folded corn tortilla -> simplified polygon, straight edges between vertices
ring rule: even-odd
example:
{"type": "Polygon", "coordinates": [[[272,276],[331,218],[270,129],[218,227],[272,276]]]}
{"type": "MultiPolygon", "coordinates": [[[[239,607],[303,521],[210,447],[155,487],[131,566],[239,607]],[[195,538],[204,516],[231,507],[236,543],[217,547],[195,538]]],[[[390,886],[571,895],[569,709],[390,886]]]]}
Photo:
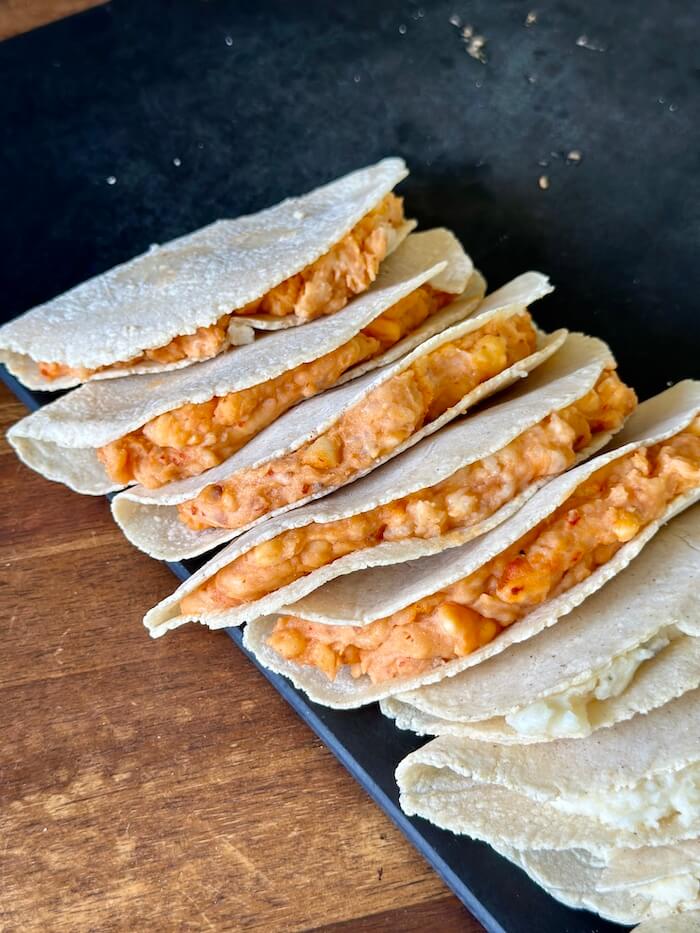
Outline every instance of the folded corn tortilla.
{"type": "Polygon", "coordinates": [[[560,737],[579,738],[655,708],[700,685],[700,559],[700,506],[696,505],[667,524],[626,569],[567,616],[565,624],[557,625],[464,672],[431,685],[380,701],[383,712],[395,720],[398,727],[424,735],[457,735],[490,742],[515,744],[550,741],[560,737]]]}
{"type": "MultiPolygon", "coordinates": [[[[571,333],[559,351],[485,411],[457,420],[358,481],[322,499],[271,520],[244,534],[229,552],[231,560],[264,541],[269,541],[289,529],[328,523],[366,512],[442,481],[461,468],[492,455],[552,413],[571,405],[591,391],[601,374],[615,366],[611,353],[603,341],[571,333]]],[[[180,521],[176,505],[144,502],[138,493],[126,492],[115,498],[113,505],[114,516],[131,542],[154,557],[171,561],[192,557],[240,535],[241,531],[215,527],[196,532],[180,521]]],[[[303,587],[290,590],[280,605],[294,600],[337,575],[370,566],[418,557],[460,544],[480,534],[512,513],[544,480],[532,484],[485,521],[432,538],[411,538],[405,541],[387,541],[340,558],[330,566],[307,575],[303,587]]],[[[610,440],[611,432],[599,431],[577,455],[580,461],[603,447],[610,440]]]]}
{"type": "Polygon", "coordinates": [[[700,833],[700,689],[695,689],[659,708],[582,739],[565,739],[529,746],[504,746],[449,736],[439,736],[405,758],[396,770],[401,806],[408,815],[420,816],[447,830],[520,850],[583,849],[604,859],[611,849],[669,845],[696,838],[700,833]]]}
{"type": "MultiPolygon", "coordinates": [[[[441,415],[422,427],[386,455],[373,461],[372,466],[353,475],[346,482],[355,481],[431,434],[482,399],[522,378],[554,354],[567,337],[564,330],[548,336],[538,334],[539,347],[536,351],[477,386],[441,415]]],[[[147,614],[145,623],[153,635],[159,635],[188,621],[198,621],[216,629],[234,624],[234,618],[228,611],[193,615],[180,613],[180,600],[227,563],[233,554],[240,553],[239,539],[218,554],[170,596],[147,614]]],[[[523,307],[486,300],[485,304],[497,304],[474,318],[457,325],[422,345],[398,363],[376,376],[370,387],[378,386],[393,373],[400,373],[423,355],[470,332],[521,313],[523,307]]],[[[323,431],[345,411],[362,399],[367,390],[363,378],[350,385],[335,390],[305,404],[325,403],[325,408],[318,406],[320,414],[313,413],[298,430],[299,440],[288,448],[294,450],[323,431]],[[333,396],[343,394],[343,404],[339,405],[333,396]],[[308,430],[310,425],[317,426],[313,434],[308,430]]],[[[279,421],[221,467],[209,472],[205,478],[212,482],[234,478],[250,464],[269,463],[280,453],[269,454],[262,460],[255,460],[261,443],[266,437],[283,426],[284,418],[279,421]]],[[[123,526],[125,513],[124,502],[131,508],[133,497],[146,498],[138,488],[117,498],[114,504],[118,519],[123,526]]],[[[333,491],[332,486],[266,515],[268,519],[333,491]]],[[[183,482],[177,492],[180,501],[187,501],[198,489],[188,483],[186,494],[182,495],[183,482]]],[[[160,501],[167,500],[173,490],[169,487],[159,492],[160,501]]],[[[290,414],[299,420],[305,406],[299,406],[290,414]]],[[[259,531],[249,542],[265,535],[267,531],[259,531]]],[[[243,614],[236,614],[235,625],[243,621],[243,614]]],[[[245,489],[238,489],[238,493],[244,500],[247,494],[245,489]]],[[[247,526],[260,525],[264,516],[247,526]]],[[[147,496],[153,503],[153,493],[147,496]]]]}
{"type": "MultiPolygon", "coordinates": [[[[147,350],[164,347],[179,336],[194,334],[199,328],[213,325],[222,317],[253,302],[327,253],[409,173],[402,159],[389,158],[297,197],[252,215],[217,222],[147,252],[92,279],[31,310],[0,328],[0,359],[22,383],[33,389],[56,390],[77,385],[82,379],[69,375],[48,380],[40,373],[39,362],[58,362],[73,367],[96,368],[132,360],[147,350]]],[[[256,329],[278,329],[304,323],[294,314],[283,317],[264,315],[232,316],[228,346],[250,342],[256,329]]],[[[184,367],[194,362],[191,358],[165,364],[146,360],[91,376],[98,379],[184,367]]],[[[393,251],[416,224],[405,222],[388,233],[387,252],[393,251]]]]}
{"type": "MultiPolygon", "coordinates": [[[[546,417],[586,396],[604,371],[608,373],[615,364],[605,343],[574,333],[568,336],[561,349],[497,403],[478,413],[455,421],[364,477],[326,497],[263,522],[242,535],[200,572],[194,585],[188,581],[167,601],[168,607],[218,571],[267,542],[279,541],[290,530],[314,527],[323,538],[324,528],[333,522],[355,516],[396,500],[452,475],[466,464],[478,463],[498,451],[546,417]]],[[[482,521],[432,538],[409,537],[399,541],[367,542],[366,546],[322,565],[305,574],[300,566],[298,578],[282,586],[272,586],[267,594],[234,607],[196,617],[210,626],[234,625],[272,612],[310,592],[331,579],[370,566],[385,565],[454,547],[483,533],[515,512],[547,479],[533,482],[482,521]]],[[[122,511],[122,526],[132,541],[148,544],[149,537],[137,538],[132,531],[149,532],[153,541],[172,542],[183,526],[174,514],[167,518],[163,509],[140,524],[124,520],[123,505],[131,502],[122,494],[113,501],[117,518],[122,511]]],[[[601,429],[577,455],[579,461],[605,445],[611,433],[601,429]]],[[[267,547],[264,561],[258,569],[262,580],[270,580],[277,559],[267,547]]],[[[503,496],[512,495],[513,481],[503,476],[503,496]]],[[[149,550],[155,556],[175,559],[172,551],[149,550]]],[[[241,570],[244,579],[250,581],[251,568],[241,570]]],[[[147,624],[153,624],[153,614],[147,615],[147,624]]]]}
{"type": "Polygon", "coordinates": [[[700,842],[693,840],[669,846],[650,846],[634,849],[612,849],[601,859],[582,849],[566,850],[518,850],[511,847],[498,845],[498,851],[528,873],[532,879],[557,899],[571,907],[591,910],[612,921],[629,924],[645,921],[637,929],[651,933],[678,933],[697,930],[700,924],[700,842]]]}
{"type": "MultiPolygon", "coordinates": [[[[644,446],[667,440],[687,428],[700,411],[700,383],[687,380],[640,405],[615,440],[617,447],[550,481],[524,504],[517,513],[473,542],[404,564],[373,568],[337,578],[283,609],[292,616],[322,624],[363,626],[389,616],[473,573],[515,543],[564,503],[580,484],[600,468],[644,446]]],[[[584,579],[566,591],[548,599],[471,654],[439,664],[423,673],[375,684],[365,675],[354,679],[345,665],[332,681],[315,668],[282,658],[266,641],[277,623],[274,615],[249,622],[245,634],[245,643],[263,665],[287,676],[314,701],[336,708],[351,708],[438,682],[479,664],[514,644],[523,642],[557,622],[624,569],[665,522],[700,498],[700,486],[695,486],[672,500],[659,518],[643,527],[611,557],[584,579]]]]}
{"type": "MultiPolygon", "coordinates": [[[[338,315],[315,320],[301,328],[272,333],[232,352],[175,372],[135,376],[114,382],[90,382],[31,414],[9,429],[8,439],[22,460],[31,468],[84,494],[100,494],[124,487],[112,481],[95,450],[130,433],[165,412],[257,386],[261,386],[303,364],[313,361],[343,346],[386,311],[427,283],[457,298],[389,350],[354,369],[348,370],[341,381],[348,381],[374,367],[380,367],[473,312],[484,294],[484,282],[454,236],[447,230],[437,229],[411,236],[385,263],[374,285],[338,315]]],[[[364,375],[366,385],[371,381],[370,375],[364,375]]]]}

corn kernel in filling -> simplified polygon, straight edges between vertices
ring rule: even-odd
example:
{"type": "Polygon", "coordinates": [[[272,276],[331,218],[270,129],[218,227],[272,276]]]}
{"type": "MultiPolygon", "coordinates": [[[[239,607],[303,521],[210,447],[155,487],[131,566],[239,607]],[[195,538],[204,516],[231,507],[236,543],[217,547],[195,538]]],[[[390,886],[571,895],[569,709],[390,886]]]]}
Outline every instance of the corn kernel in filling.
{"type": "Polygon", "coordinates": [[[289,616],[279,618],[267,642],[282,656],[301,664],[313,665],[331,679],[347,664],[353,676],[367,675],[374,684],[419,674],[454,659],[468,655],[545,601],[565,592],[588,577],[653,520],[657,520],[677,497],[700,484],[700,417],[686,429],[667,441],[630,453],[597,471],[580,485],[562,505],[527,534],[474,573],[388,617],[363,627],[324,625],[289,616]]]}
{"type": "Polygon", "coordinates": [[[507,317],[495,317],[479,329],[438,347],[380,385],[347,411],[322,435],[293,452],[270,463],[238,473],[234,479],[205,487],[197,497],[178,506],[180,520],[195,530],[211,527],[239,528],[270,512],[329,488],[342,485],[352,476],[370,468],[422,427],[436,418],[475,387],[533,352],[536,345],[536,333],[529,313],[523,312],[507,317]]]}
{"type": "Polygon", "coordinates": [[[344,307],[352,297],[366,290],[376,277],[380,264],[387,255],[391,236],[404,222],[402,199],[390,192],[332,249],[298,273],[276,286],[260,299],[221,317],[214,324],[199,328],[192,334],[178,336],[162,347],[147,349],[131,359],[95,368],[72,367],[59,362],[38,362],[39,371],[44,378],[51,380],[67,376],[85,380],[98,373],[123,369],[148,361],[170,364],[186,359],[197,361],[211,358],[229,347],[228,326],[235,315],[267,314],[279,317],[293,314],[305,321],[336,312],[344,307]]]}
{"type": "Polygon", "coordinates": [[[135,480],[150,489],[172,481],[199,474],[229,457],[260,431],[298,402],[330,387],[350,368],[379,355],[417,326],[413,321],[421,321],[448,303],[452,296],[434,289],[427,283],[403,299],[344,344],[316,360],[301,365],[256,386],[197,404],[188,404],[156,417],[140,428],[99,449],[98,456],[113,481],[125,484],[135,480]],[[384,318],[392,325],[391,336],[381,329],[384,318]]]}
{"type": "Polygon", "coordinates": [[[237,606],[258,599],[347,554],[388,541],[434,537],[481,522],[537,480],[562,472],[573,463],[577,452],[588,445],[594,435],[618,429],[636,403],[634,392],[622,383],[614,371],[605,369],[591,391],[571,405],[546,417],[493,455],[463,467],[441,482],[363,513],[329,523],[312,523],[304,527],[288,530],[241,555],[224,567],[185,599],[185,609],[189,612],[214,610],[237,606]]]}

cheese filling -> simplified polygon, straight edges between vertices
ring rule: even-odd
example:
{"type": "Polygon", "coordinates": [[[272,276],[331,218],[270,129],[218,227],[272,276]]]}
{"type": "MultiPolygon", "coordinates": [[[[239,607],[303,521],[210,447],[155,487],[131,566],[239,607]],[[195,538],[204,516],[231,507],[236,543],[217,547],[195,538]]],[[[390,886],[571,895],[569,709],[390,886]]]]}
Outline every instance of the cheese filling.
{"type": "Polygon", "coordinates": [[[657,829],[663,820],[676,819],[682,827],[687,827],[698,820],[700,809],[700,764],[693,764],[678,771],[650,776],[631,786],[588,792],[579,796],[559,797],[549,802],[556,809],[567,814],[587,816],[617,828],[634,831],[644,827],[657,829]]]}
{"type": "Polygon", "coordinates": [[[147,361],[170,364],[186,359],[200,361],[217,355],[233,345],[229,328],[236,317],[263,314],[278,317],[294,315],[304,321],[334,313],[344,307],[352,297],[366,290],[375,279],[380,265],[389,251],[395,231],[404,223],[402,199],[389,192],[375,208],[363,217],[349,233],[325,254],[301,271],[282,282],[259,299],[220,317],[214,324],[199,328],[192,334],[180,335],[161,347],[146,350],[131,359],[95,368],[72,367],[59,362],[38,362],[41,375],[50,380],[68,376],[84,381],[97,373],[128,368],[147,361]]]}
{"type": "MultiPolygon", "coordinates": [[[[612,370],[604,370],[591,391],[571,405],[543,419],[493,455],[463,467],[440,483],[351,517],[327,523],[316,523],[288,530],[242,554],[219,571],[188,599],[190,608],[208,609],[227,608],[256,600],[345,555],[388,541],[436,537],[457,529],[468,528],[487,518],[537,480],[559,473],[571,466],[578,451],[590,444],[593,435],[618,429],[635,404],[635,397],[612,370]]],[[[226,527],[229,517],[222,499],[210,509],[197,515],[197,523],[185,516],[189,527],[226,527]]]]}
{"type": "Polygon", "coordinates": [[[97,453],[111,479],[123,485],[135,481],[149,488],[156,488],[172,481],[199,474],[223,461],[294,405],[334,385],[343,374],[360,363],[378,356],[451,300],[453,296],[436,290],[426,284],[398,302],[343,345],[315,360],[300,365],[266,382],[198,404],[186,404],[154,418],[138,429],[100,448],[97,453]]]}
{"type": "Polygon", "coordinates": [[[587,732],[591,726],[589,715],[591,704],[619,696],[627,689],[638,669],[644,662],[653,658],[671,643],[670,633],[656,635],[648,641],[613,659],[584,681],[560,692],[533,702],[505,716],[507,724],[521,735],[562,737],[587,732]]]}
{"type": "Polygon", "coordinates": [[[470,575],[392,615],[363,626],[326,625],[290,616],[279,618],[267,642],[284,658],[316,667],[332,680],[345,664],[355,678],[366,674],[375,684],[418,674],[473,652],[542,603],[571,589],[608,561],[645,526],[661,517],[670,503],[700,483],[700,416],[688,428],[666,441],[646,448],[642,447],[599,469],[579,486],[563,504],[518,541],[470,575]]]}

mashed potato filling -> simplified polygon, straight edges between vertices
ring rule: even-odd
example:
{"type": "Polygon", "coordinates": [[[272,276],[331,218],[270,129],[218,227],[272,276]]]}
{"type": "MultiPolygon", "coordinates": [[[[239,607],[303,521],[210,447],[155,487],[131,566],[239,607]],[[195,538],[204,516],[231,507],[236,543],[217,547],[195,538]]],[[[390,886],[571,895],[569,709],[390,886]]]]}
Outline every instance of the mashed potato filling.
{"type": "Polygon", "coordinates": [[[670,644],[670,635],[659,634],[640,645],[614,658],[584,681],[574,685],[563,691],[533,702],[505,716],[506,723],[519,734],[534,736],[566,737],[588,731],[591,725],[589,715],[593,704],[621,695],[627,688],[641,665],[654,657],[670,644]]]}
{"type": "Polygon", "coordinates": [[[555,809],[568,814],[587,816],[601,821],[616,828],[634,831],[644,827],[657,829],[662,821],[676,818],[682,827],[687,827],[697,821],[700,810],[700,764],[693,764],[674,772],[657,774],[646,778],[633,785],[619,788],[607,788],[602,791],[590,791],[578,796],[557,797],[549,802],[555,809]]]}
{"type": "MultiPolygon", "coordinates": [[[[290,529],[244,553],[219,571],[189,598],[189,604],[211,609],[237,606],[260,598],[349,553],[390,541],[412,538],[431,538],[481,522],[537,480],[562,472],[572,465],[577,452],[588,445],[594,435],[618,429],[636,403],[634,393],[621,382],[613,370],[604,370],[591,391],[571,405],[548,416],[492,455],[463,467],[441,482],[363,513],[329,523],[313,523],[300,528],[290,529]]],[[[210,515],[215,522],[218,517],[228,520],[228,516],[221,510],[210,515]]]]}
{"type": "Polygon", "coordinates": [[[232,345],[228,327],[236,316],[263,314],[279,317],[294,315],[305,321],[336,312],[344,307],[352,297],[366,290],[375,279],[380,265],[389,251],[393,235],[404,223],[403,200],[390,192],[367,214],[330,250],[300,272],[285,280],[260,298],[219,318],[214,324],[199,328],[192,334],[178,336],[163,346],[146,350],[129,360],[95,368],[73,367],[57,362],[38,362],[42,377],[50,380],[70,375],[83,381],[100,372],[118,370],[149,361],[166,365],[187,359],[198,361],[213,357],[232,345]]]}
{"type": "Polygon", "coordinates": [[[190,528],[199,529],[215,525],[238,528],[277,509],[343,484],[356,475],[371,468],[424,426],[454,405],[472,389],[533,352],[536,345],[536,333],[529,313],[524,311],[508,317],[497,315],[474,331],[444,343],[383,382],[347,410],[325,431],[296,450],[271,462],[240,472],[227,481],[205,487],[197,497],[178,506],[180,517],[190,528]]]}
{"type": "Polygon", "coordinates": [[[343,345],[315,360],[298,366],[266,382],[198,404],[187,404],[156,417],[140,428],[99,449],[98,456],[113,481],[126,484],[136,480],[148,488],[155,488],[172,481],[199,474],[224,460],[295,404],[330,387],[349,369],[384,352],[428,317],[448,303],[454,296],[435,290],[427,283],[399,301],[343,345]]]}
{"type": "Polygon", "coordinates": [[[629,453],[596,471],[555,511],[514,544],[472,574],[390,616],[364,626],[325,625],[290,616],[280,617],[267,642],[284,658],[316,667],[332,680],[345,664],[353,676],[367,675],[375,684],[419,674],[456,658],[467,656],[548,599],[554,598],[587,578],[648,524],[659,518],[677,497],[700,484],[700,416],[688,428],[664,442],[629,453]]]}

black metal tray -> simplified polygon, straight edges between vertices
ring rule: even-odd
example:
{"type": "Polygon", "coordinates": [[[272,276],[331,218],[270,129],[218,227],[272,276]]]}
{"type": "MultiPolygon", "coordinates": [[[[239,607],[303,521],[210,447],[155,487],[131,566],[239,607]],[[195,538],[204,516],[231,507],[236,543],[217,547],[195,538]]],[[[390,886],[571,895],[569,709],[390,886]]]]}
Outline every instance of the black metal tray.
{"type": "MultiPolygon", "coordinates": [[[[148,247],[221,216],[250,212],[390,153],[404,155],[413,173],[402,187],[411,214],[425,227],[441,223],[454,229],[494,287],[530,267],[548,272],[558,290],[536,313],[541,326],[580,328],[609,340],[623,373],[643,398],[686,376],[699,376],[700,330],[697,319],[700,180],[694,112],[694,5],[673,0],[660,9],[652,2],[535,3],[537,23],[524,26],[529,6],[520,2],[326,2],[158,0],[122,0],[0,44],[0,124],[2,132],[2,321],[148,247]],[[487,39],[485,64],[469,57],[452,16],[475,26],[487,39]]],[[[393,820],[488,930],[512,933],[605,933],[623,928],[559,904],[485,845],[450,835],[399,811],[393,772],[399,760],[421,742],[383,719],[375,706],[356,712],[332,712],[309,702],[283,678],[263,673],[393,820]]],[[[0,368],[4,381],[33,409],[53,396],[27,392],[0,368]]],[[[199,564],[192,561],[170,566],[182,580],[199,564]]],[[[229,631],[240,648],[241,631],[229,631]]]]}

